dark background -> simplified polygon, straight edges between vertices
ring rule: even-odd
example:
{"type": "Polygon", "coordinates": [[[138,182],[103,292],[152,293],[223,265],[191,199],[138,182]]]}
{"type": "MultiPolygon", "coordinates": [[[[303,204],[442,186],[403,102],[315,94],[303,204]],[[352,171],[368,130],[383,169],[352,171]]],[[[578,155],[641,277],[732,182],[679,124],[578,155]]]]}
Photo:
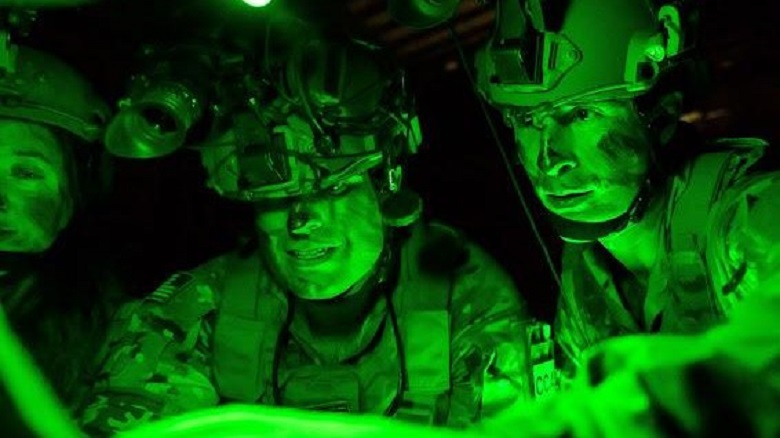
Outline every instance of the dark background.
{"type": "MultiPolygon", "coordinates": [[[[494,141],[446,30],[411,31],[388,17],[383,0],[274,0],[296,14],[306,16],[326,28],[353,31],[392,49],[399,61],[409,69],[426,140],[424,150],[410,163],[408,174],[412,184],[424,198],[428,215],[462,229],[469,237],[488,249],[512,274],[537,314],[550,319],[555,296],[555,287],[541,251],[511,185],[494,141]]],[[[203,188],[204,176],[195,153],[184,151],[163,159],[148,161],[120,161],[116,167],[116,188],[104,213],[106,228],[113,232],[106,240],[108,256],[120,265],[131,295],[146,294],[173,271],[194,266],[230,248],[250,222],[245,210],[221,200],[203,188]]],[[[248,9],[237,0],[108,0],[80,9],[41,12],[23,42],[58,54],[85,72],[112,103],[124,94],[127,76],[136,69],[132,59],[141,44],[190,36],[218,22],[235,24],[236,29],[252,32],[267,11],[248,9]]],[[[762,136],[775,143],[780,135],[778,101],[780,94],[777,63],[780,47],[773,0],[705,0],[700,47],[711,67],[712,77],[700,79],[709,86],[709,97],[691,104],[687,115],[703,133],[712,136],[762,136]]],[[[454,26],[468,53],[484,40],[492,26],[492,10],[476,0],[464,0],[454,26]]],[[[556,261],[560,245],[543,219],[533,195],[527,197],[546,243],[556,261]]],[[[509,147],[511,139],[497,122],[502,142],[509,147]]],[[[527,194],[524,176],[518,176],[527,194]]]]}

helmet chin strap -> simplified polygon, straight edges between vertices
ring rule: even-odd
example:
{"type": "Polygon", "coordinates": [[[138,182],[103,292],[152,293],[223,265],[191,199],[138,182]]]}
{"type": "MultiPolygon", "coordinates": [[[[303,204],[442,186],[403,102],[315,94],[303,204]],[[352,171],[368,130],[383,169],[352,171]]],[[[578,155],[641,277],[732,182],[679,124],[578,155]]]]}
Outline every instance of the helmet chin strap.
{"type": "Polygon", "coordinates": [[[632,224],[637,222],[643,218],[646,212],[652,193],[650,180],[648,179],[644,184],[627,211],[615,218],[601,222],[585,222],[569,220],[560,216],[548,212],[554,227],[557,231],[559,235],[564,241],[576,243],[592,242],[623,230],[632,224]]]}

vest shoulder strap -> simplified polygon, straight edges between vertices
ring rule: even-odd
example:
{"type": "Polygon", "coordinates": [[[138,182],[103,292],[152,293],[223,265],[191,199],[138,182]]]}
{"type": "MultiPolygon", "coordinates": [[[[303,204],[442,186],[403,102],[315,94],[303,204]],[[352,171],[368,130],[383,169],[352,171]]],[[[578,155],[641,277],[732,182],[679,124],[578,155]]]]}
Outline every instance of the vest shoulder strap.
{"type": "Polygon", "coordinates": [[[215,309],[215,297],[213,288],[214,284],[206,266],[190,271],[183,271],[173,274],[154,291],[140,302],[139,306],[158,306],[164,310],[162,312],[168,320],[184,332],[188,331],[206,315],[215,309]]]}
{"type": "MultiPolygon", "coordinates": [[[[457,240],[459,236],[452,230],[438,226],[428,228],[418,227],[402,249],[399,282],[392,299],[398,316],[399,328],[405,354],[407,383],[403,396],[404,401],[397,411],[396,416],[434,421],[435,412],[440,410],[441,398],[450,390],[450,326],[449,309],[454,268],[448,275],[423,269],[426,264],[427,250],[430,245],[442,243],[441,239],[457,240]]],[[[278,341],[287,316],[287,304],[272,291],[273,286],[268,278],[259,274],[257,257],[230,260],[222,291],[215,329],[215,375],[220,394],[229,398],[251,403],[267,396],[266,392],[271,386],[272,368],[278,341]]]]}
{"type": "Polygon", "coordinates": [[[691,245],[691,239],[681,237],[697,235],[706,230],[705,224],[713,202],[738,178],[744,175],[761,157],[767,144],[764,140],[753,138],[721,138],[710,143],[715,151],[698,156],[682,175],[674,179],[672,190],[672,202],[670,210],[671,223],[675,225],[671,232],[678,237],[676,245],[691,245]]]}
{"type": "Polygon", "coordinates": [[[411,237],[402,250],[399,284],[393,298],[397,309],[406,363],[407,387],[404,392],[403,401],[396,416],[419,422],[435,423],[442,420],[435,417],[447,409],[441,404],[451,388],[451,353],[450,308],[454,274],[458,268],[457,263],[453,263],[449,270],[430,269],[428,264],[442,265],[431,259],[437,256],[430,251],[438,249],[456,250],[461,240],[456,231],[441,225],[420,226],[413,230],[411,237]]]}
{"type": "MultiPolygon", "coordinates": [[[[670,268],[674,271],[675,281],[684,289],[698,290],[704,286],[714,292],[715,286],[711,282],[710,268],[705,256],[708,237],[712,232],[713,208],[729,187],[739,178],[760,158],[767,143],[759,139],[723,139],[712,142],[721,150],[701,155],[689,166],[684,174],[674,180],[670,205],[666,222],[667,230],[670,268]],[[702,283],[702,277],[706,283],[702,283]]],[[[721,312],[722,308],[713,310],[721,312]]]]}
{"type": "Polygon", "coordinates": [[[254,403],[266,394],[266,389],[271,387],[272,365],[266,358],[274,358],[278,340],[287,314],[287,304],[280,298],[275,296],[266,286],[270,286],[270,281],[262,276],[258,256],[254,255],[246,258],[235,256],[230,261],[219,302],[214,334],[214,369],[218,390],[222,396],[250,403],[254,403]]]}

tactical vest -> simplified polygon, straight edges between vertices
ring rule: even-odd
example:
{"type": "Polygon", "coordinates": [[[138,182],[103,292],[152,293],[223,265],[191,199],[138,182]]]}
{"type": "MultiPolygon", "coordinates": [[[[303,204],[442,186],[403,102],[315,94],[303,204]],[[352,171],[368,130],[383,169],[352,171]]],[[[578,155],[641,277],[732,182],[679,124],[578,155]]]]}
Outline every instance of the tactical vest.
{"type": "Polygon", "coordinates": [[[730,203],[723,197],[760,157],[767,143],[757,139],[725,139],[715,142],[717,151],[701,155],[681,174],[674,178],[660,242],[662,259],[650,273],[646,300],[643,307],[646,327],[641,327],[631,318],[618,297],[617,286],[603,259],[597,257],[595,244],[567,244],[564,249],[562,286],[558,326],[564,325],[567,339],[563,346],[567,355],[576,358],[589,348],[610,337],[656,329],[661,332],[678,333],[695,333],[706,329],[724,318],[735,302],[734,283],[739,281],[739,270],[727,265],[723,246],[725,221],[723,207],[730,203]],[[647,307],[650,302],[659,303],[656,307],[647,307]],[[654,321],[661,321],[657,327],[651,327],[654,321]]]}
{"type": "MultiPolygon", "coordinates": [[[[394,412],[396,417],[432,424],[444,422],[450,387],[450,307],[452,288],[452,276],[428,274],[419,268],[418,257],[420,249],[429,239],[431,233],[452,232],[441,227],[426,227],[418,226],[400,252],[400,273],[391,301],[396,313],[399,333],[405,359],[404,379],[405,387],[399,388],[400,402],[394,412]]],[[[275,368],[279,362],[279,339],[286,327],[288,304],[285,296],[260,269],[257,256],[234,261],[228,270],[221,294],[214,332],[214,375],[219,393],[223,398],[248,403],[274,404],[275,398],[273,392],[278,382],[274,381],[275,368]]],[[[338,385],[339,376],[330,375],[327,366],[315,378],[324,387],[328,387],[328,380],[334,380],[333,385],[338,385]]]]}

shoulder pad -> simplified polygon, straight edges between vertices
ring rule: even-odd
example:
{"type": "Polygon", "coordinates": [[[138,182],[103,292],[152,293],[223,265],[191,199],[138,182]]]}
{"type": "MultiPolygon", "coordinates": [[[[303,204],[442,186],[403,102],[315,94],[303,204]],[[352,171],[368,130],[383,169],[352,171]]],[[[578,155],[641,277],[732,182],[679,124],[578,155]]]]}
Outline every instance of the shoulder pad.
{"type": "Polygon", "coordinates": [[[234,255],[232,253],[214,258],[191,270],[176,272],[166,280],[151,294],[144,299],[144,301],[165,305],[177,300],[176,296],[183,293],[188,290],[202,289],[205,287],[211,289],[212,294],[218,293],[221,288],[225,276],[227,272],[227,268],[234,255]]]}
{"type": "Polygon", "coordinates": [[[158,303],[159,304],[165,304],[169,303],[175,294],[180,291],[187,288],[195,279],[194,275],[188,272],[179,272],[174,274],[161,284],[158,288],[145,298],[145,301],[158,303]]]}
{"type": "Polygon", "coordinates": [[[732,165],[735,169],[738,168],[745,171],[758,163],[764,155],[769,145],[768,141],[758,138],[723,138],[718,139],[711,143],[714,147],[715,151],[730,151],[736,160],[732,165]]]}
{"type": "Polygon", "coordinates": [[[769,143],[765,140],[760,138],[744,137],[740,137],[738,138],[722,138],[711,141],[711,144],[724,148],[759,148],[768,147],[769,143]]]}
{"type": "Polygon", "coordinates": [[[152,293],[143,299],[143,306],[153,313],[163,315],[167,318],[175,321],[185,327],[216,309],[216,281],[214,275],[214,271],[198,268],[193,271],[183,271],[174,274],[164,282],[152,293]]]}
{"type": "Polygon", "coordinates": [[[470,257],[470,251],[464,237],[461,233],[450,227],[437,223],[433,223],[424,227],[421,234],[422,241],[419,246],[418,259],[420,269],[425,272],[433,274],[448,274],[466,265],[470,257]]]}
{"type": "Polygon", "coordinates": [[[197,312],[197,308],[205,314],[214,308],[220,286],[225,274],[225,256],[208,261],[192,270],[177,272],[164,281],[154,292],[144,298],[143,302],[170,308],[177,308],[184,307],[190,309],[186,312],[197,312]]]}

